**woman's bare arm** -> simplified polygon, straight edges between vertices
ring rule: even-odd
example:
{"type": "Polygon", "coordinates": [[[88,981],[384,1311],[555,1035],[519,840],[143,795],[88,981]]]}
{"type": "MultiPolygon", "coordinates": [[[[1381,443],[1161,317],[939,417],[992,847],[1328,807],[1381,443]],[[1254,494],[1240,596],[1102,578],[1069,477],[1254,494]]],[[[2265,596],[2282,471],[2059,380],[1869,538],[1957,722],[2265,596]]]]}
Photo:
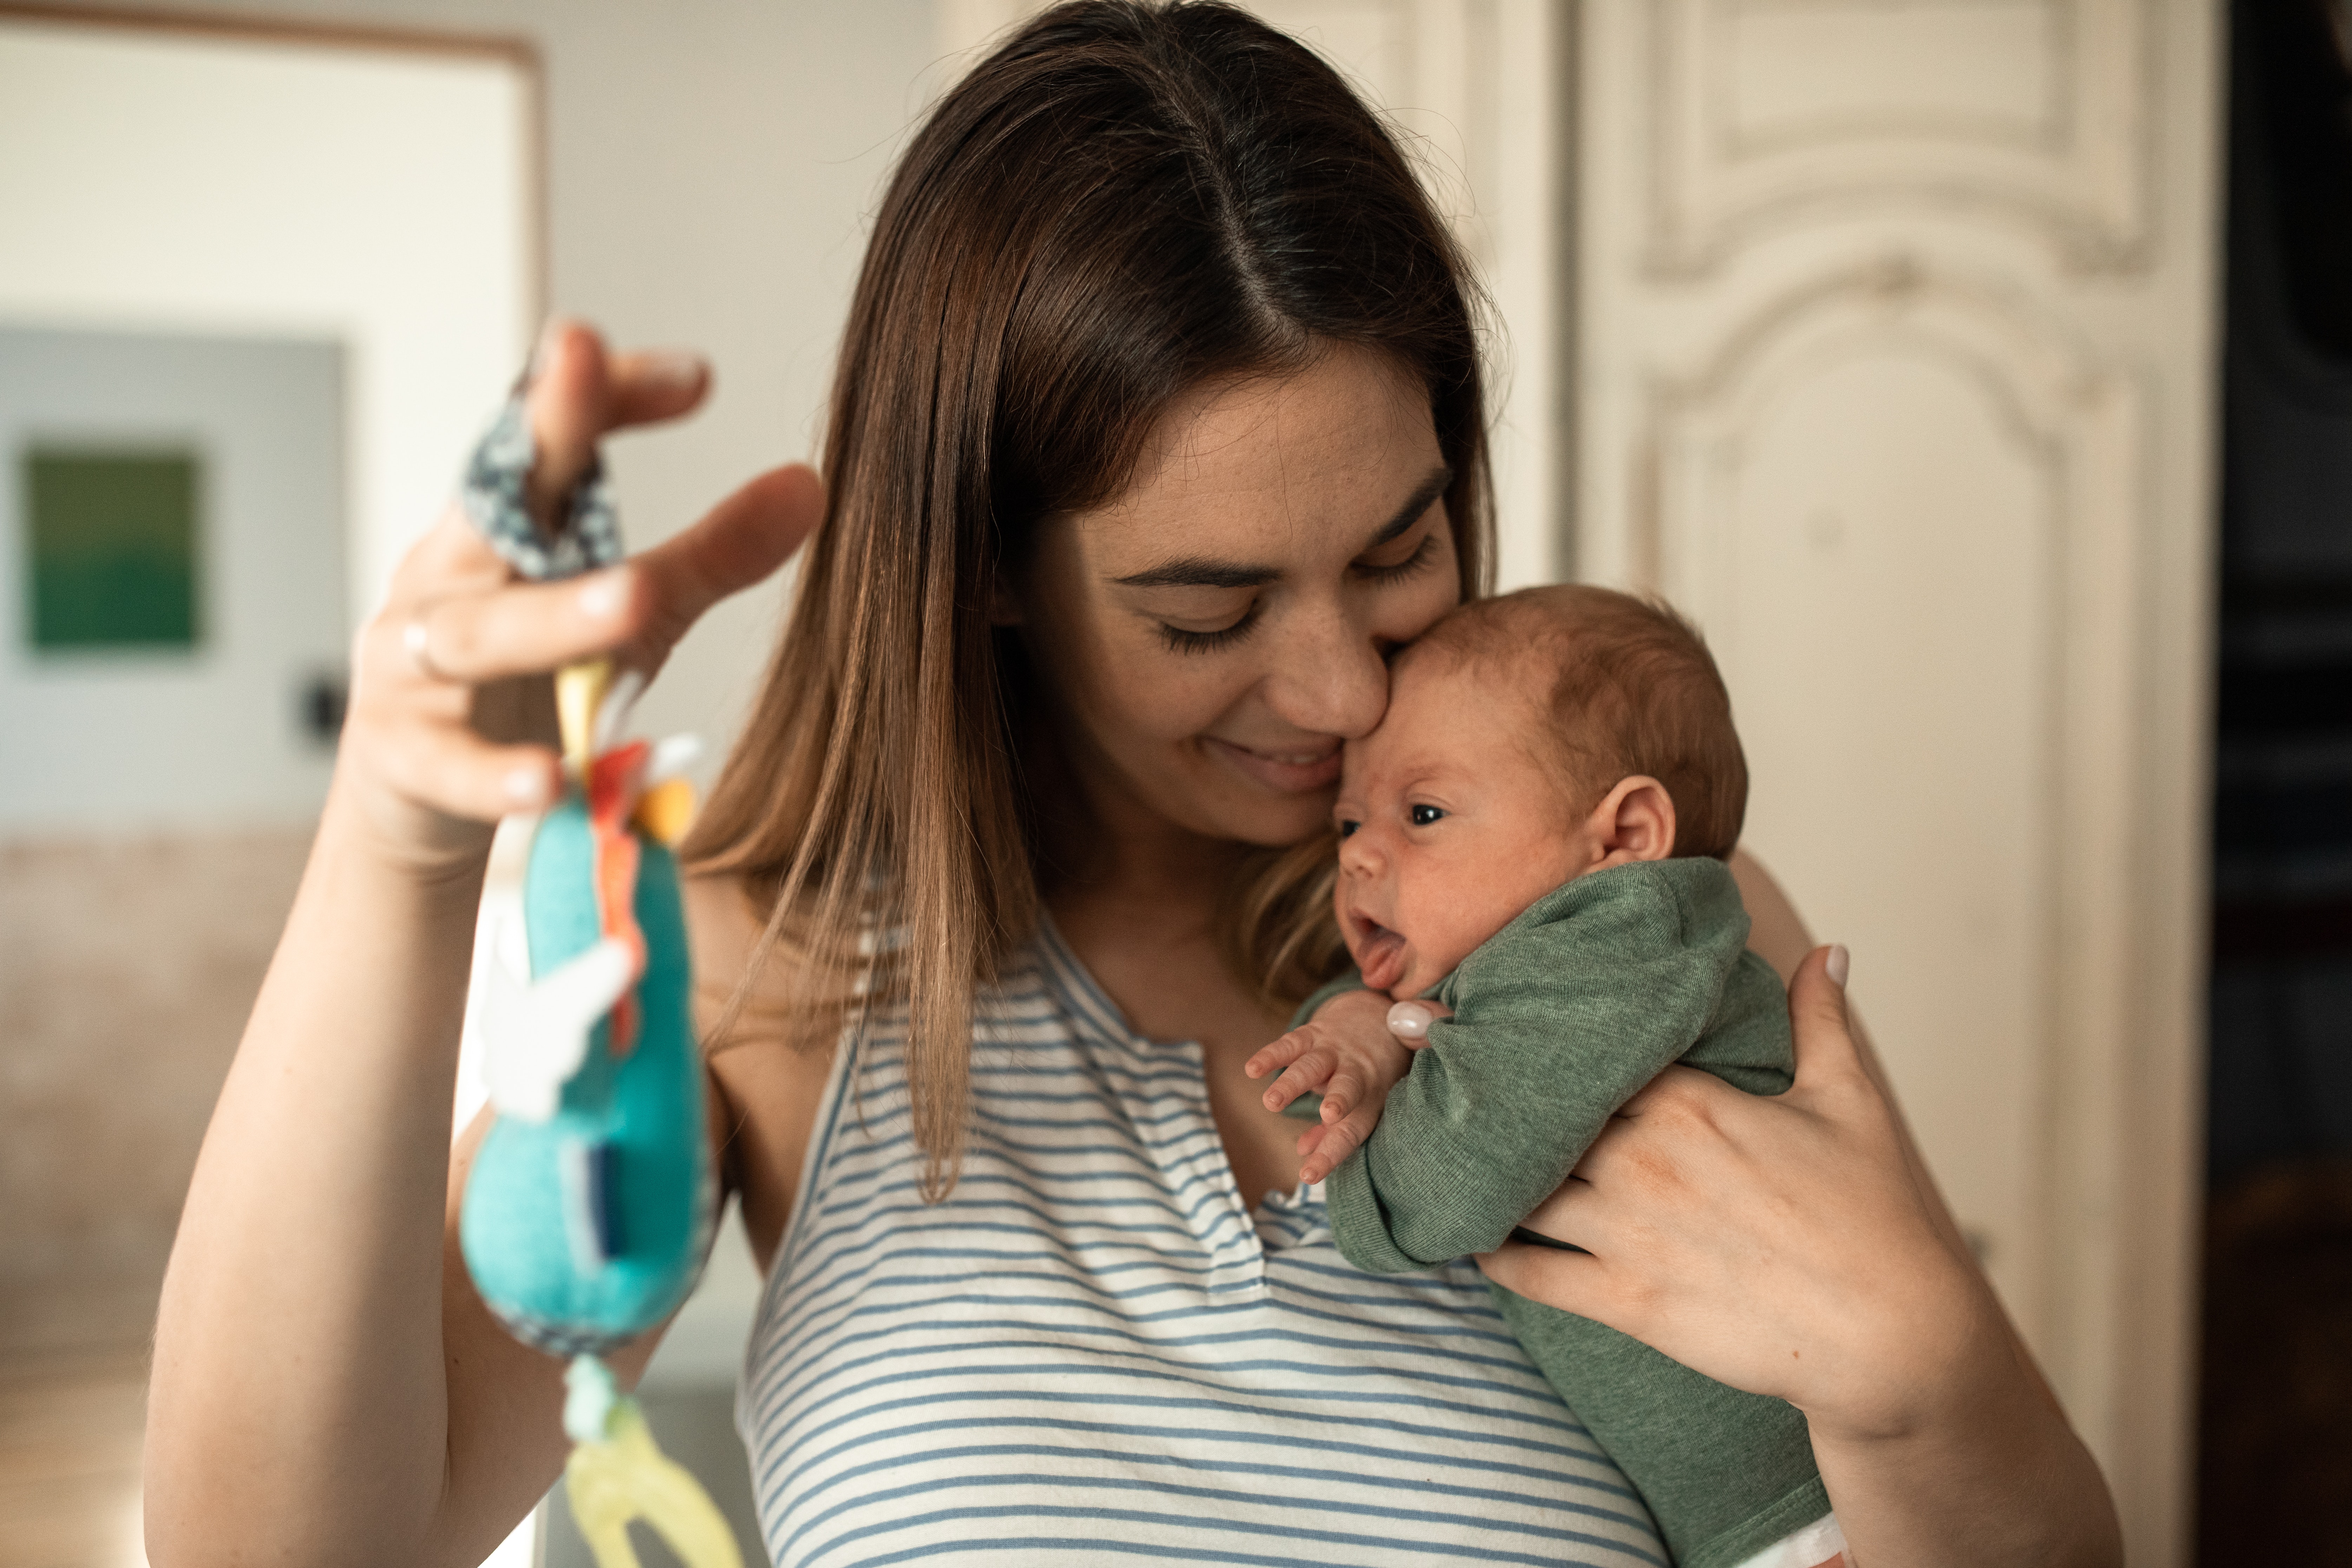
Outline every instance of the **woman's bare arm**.
{"type": "MultiPolygon", "coordinates": [[[[146,1469],[148,1552],[159,1568],[227,1563],[475,1563],[530,1509],[561,1463],[559,1369],[506,1337],[474,1295],[455,1246],[455,1203],[479,1126],[451,1154],[450,1124],[461,1016],[489,820],[547,797],[557,781],[547,746],[489,743],[472,726],[505,680],[608,649],[648,672],[709,603],[768,574],[806,531],[818,510],[814,477],[800,469],[755,479],[695,528],[623,567],[570,584],[512,585],[504,567],[453,513],[402,563],[387,606],[358,641],[352,708],[327,807],[300,890],[209,1128],[164,1285],[151,1394],[146,1469]],[[428,666],[407,647],[407,626],[429,616],[428,666]]],[[[703,377],[656,359],[609,359],[588,332],[557,331],[530,402],[543,464],[533,488],[562,490],[607,429],[682,413],[700,398],[703,377]]]]}

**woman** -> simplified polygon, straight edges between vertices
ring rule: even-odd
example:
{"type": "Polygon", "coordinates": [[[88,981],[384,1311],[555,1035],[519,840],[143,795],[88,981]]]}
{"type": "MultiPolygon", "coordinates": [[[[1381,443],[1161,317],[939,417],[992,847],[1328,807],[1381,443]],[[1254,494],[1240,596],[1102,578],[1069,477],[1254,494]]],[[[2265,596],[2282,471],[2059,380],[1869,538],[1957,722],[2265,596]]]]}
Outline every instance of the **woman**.
{"type": "MultiPolygon", "coordinates": [[[[579,584],[522,586],[455,520],[417,546],[361,645],[352,715],[311,866],[208,1136],[165,1291],[152,1388],[147,1521],[155,1562],[475,1563],[542,1493],[561,1465],[559,1369],[505,1336],[474,1296],[454,1246],[454,1205],[480,1124],[447,1152],[446,1117],[488,822],[556,788],[553,754],[516,736],[537,688],[515,680],[601,649],[648,670],[711,601],[765,577],[814,529],[797,606],[751,721],[695,837],[691,902],[722,1162],[769,1279],[741,1401],[771,1547],[785,1561],[1133,1552],[1197,1561],[1656,1560],[1642,1510],[1488,1321],[1466,1270],[1381,1281],[1339,1266],[1297,1178],[1295,1126],[1265,1110],[1240,1064],[1277,1031],[1316,955],[1266,950],[1294,885],[1283,852],[1323,830],[1340,741],[1371,727],[1385,703],[1385,655],[1481,584],[1487,529],[1480,375],[1462,264],[1391,142],[1327,68],[1237,11],[1111,2],[1062,8],[1028,26],[946,97],[905,157],[879,216],[845,344],[821,489],[805,468],[763,475],[669,544],[579,584]]],[[[1856,1559],[1874,1563],[2117,1562],[2105,1491],[1976,1272],[1843,1020],[1840,980],[1819,953],[1797,975],[1799,1087],[1769,1102],[1675,1071],[1633,1103],[1536,1223],[1591,1250],[1486,1259],[1514,1288],[1633,1331],[1704,1372],[1801,1405],[1856,1559]]],[[[550,334],[530,395],[541,508],[564,494],[608,430],[685,413],[704,387],[696,362],[617,355],[570,328],[550,334]]],[[[1750,868],[1759,948],[1790,970],[1805,946],[1794,916],[1750,868]]]]}

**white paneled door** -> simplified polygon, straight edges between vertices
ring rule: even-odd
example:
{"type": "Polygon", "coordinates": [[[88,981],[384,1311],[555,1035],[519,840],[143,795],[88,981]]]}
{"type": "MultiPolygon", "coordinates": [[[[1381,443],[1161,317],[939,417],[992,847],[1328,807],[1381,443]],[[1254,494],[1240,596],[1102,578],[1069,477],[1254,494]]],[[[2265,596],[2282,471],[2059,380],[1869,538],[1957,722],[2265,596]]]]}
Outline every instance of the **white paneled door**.
{"type": "Polygon", "coordinates": [[[2183,1562],[2189,1443],[2192,1208],[2199,1163],[2218,114],[2215,7],[2187,0],[1586,0],[1576,40],[1575,561],[1580,576],[1662,591],[1700,621],[1724,665],[1756,776],[1746,843],[1780,876],[1816,929],[1853,947],[1855,990],[1938,1179],[2118,1495],[2136,1564],[2183,1562]]]}

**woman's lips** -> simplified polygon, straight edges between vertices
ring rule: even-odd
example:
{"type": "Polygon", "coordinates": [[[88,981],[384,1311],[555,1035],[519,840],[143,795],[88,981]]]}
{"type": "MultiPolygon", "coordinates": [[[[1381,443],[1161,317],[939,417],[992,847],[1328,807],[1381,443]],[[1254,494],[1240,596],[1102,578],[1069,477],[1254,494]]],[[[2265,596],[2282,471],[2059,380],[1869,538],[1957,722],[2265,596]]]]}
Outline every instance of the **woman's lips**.
{"type": "Polygon", "coordinates": [[[1202,737],[1213,754],[1223,757],[1249,778],[1279,794],[1302,794],[1328,788],[1338,780],[1341,763],[1340,747],[1337,739],[1314,746],[1284,751],[1252,749],[1212,737],[1202,737]]]}

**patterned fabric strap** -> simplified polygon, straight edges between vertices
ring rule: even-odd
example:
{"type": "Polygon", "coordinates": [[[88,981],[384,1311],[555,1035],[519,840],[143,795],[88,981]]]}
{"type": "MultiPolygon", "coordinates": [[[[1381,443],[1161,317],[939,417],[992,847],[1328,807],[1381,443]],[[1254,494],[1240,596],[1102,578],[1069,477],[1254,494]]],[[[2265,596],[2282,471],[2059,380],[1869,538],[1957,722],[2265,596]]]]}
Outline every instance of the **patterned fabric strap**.
{"type": "Polygon", "coordinates": [[[524,577],[535,579],[566,578],[617,563],[624,555],[616,512],[600,457],[594,458],[571,493],[561,531],[551,541],[531,519],[526,500],[526,485],[536,448],[520,391],[501,410],[468,459],[460,489],[460,501],[466,514],[494,550],[524,577]]]}

